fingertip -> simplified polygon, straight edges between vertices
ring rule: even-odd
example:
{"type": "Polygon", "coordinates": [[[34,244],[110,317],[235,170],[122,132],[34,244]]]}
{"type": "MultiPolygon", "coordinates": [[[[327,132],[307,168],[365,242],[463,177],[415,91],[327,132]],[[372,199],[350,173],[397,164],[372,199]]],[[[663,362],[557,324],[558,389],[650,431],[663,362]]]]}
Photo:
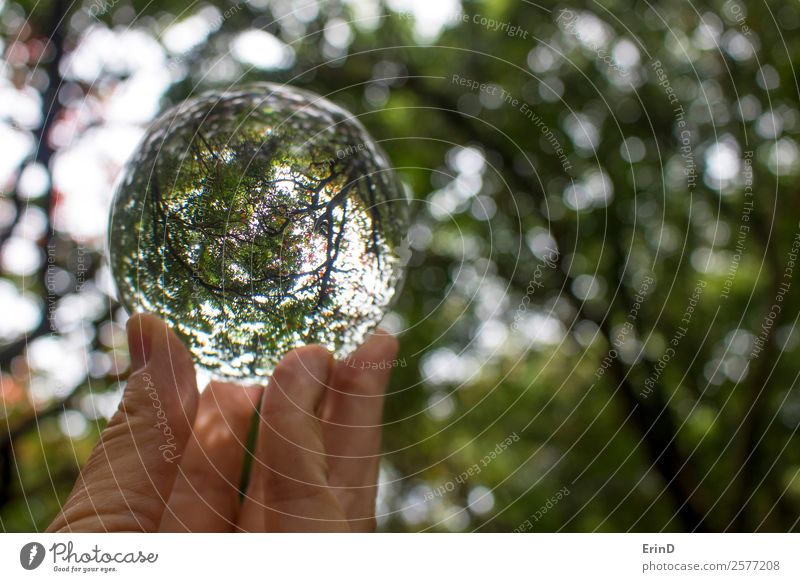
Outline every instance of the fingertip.
{"type": "Polygon", "coordinates": [[[230,409],[234,411],[240,411],[248,416],[255,410],[258,409],[263,392],[262,387],[255,385],[244,386],[232,382],[218,381],[215,380],[210,382],[201,395],[201,399],[209,399],[215,402],[220,409],[230,409]]]}
{"type": "Polygon", "coordinates": [[[135,313],[127,320],[126,329],[132,370],[136,371],[144,367],[149,361],[152,350],[153,327],[159,320],[154,316],[147,313],[135,313]]]}
{"type": "Polygon", "coordinates": [[[290,384],[299,377],[309,377],[319,383],[325,383],[327,379],[332,357],[331,353],[320,345],[309,345],[293,349],[284,356],[275,368],[272,377],[279,385],[283,379],[285,384],[290,384]]]}
{"type": "Polygon", "coordinates": [[[189,367],[194,375],[194,366],[192,358],[185,346],[170,327],[158,317],[150,313],[135,313],[128,320],[126,326],[132,367],[132,371],[137,371],[149,364],[161,364],[166,360],[174,364],[178,371],[187,372],[189,367]]]}
{"type": "MultiPolygon", "coordinates": [[[[359,363],[369,362],[370,363],[388,363],[395,359],[399,351],[399,343],[396,337],[387,331],[381,328],[377,328],[370,335],[364,343],[360,346],[349,356],[342,363],[354,365],[354,367],[359,368],[359,363]]],[[[387,369],[386,365],[375,368],[382,370],[387,369]]]]}
{"type": "Polygon", "coordinates": [[[370,346],[371,350],[387,359],[392,359],[396,357],[399,351],[399,342],[397,338],[387,330],[379,327],[375,329],[365,344],[370,346]]]}
{"type": "Polygon", "coordinates": [[[150,324],[153,331],[151,365],[160,366],[173,372],[176,377],[183,378],[191,378],[196,391],[196,383],[194,362],[190,353],[183,343],[169,326],[158,318],[153,317],[154,323],[150,324]]]}
{"type": "Polygon", "coordinates": [[[298,409],[313,414],[323,399],[332,361],[331,352],[316,344],[293,349],[283,357],[274,370],[263,399],[263,409],[265,413],[298,409]]]}
{"type": "Polygon", "coordinates": [[[191,354],[171,328],[155,315],[148,313],[136,313],[128,319],[127,328],[132,366],[131,380],[138,375],[146,374],[147,378],[142,381],[148,383],[152,382],[157,389],[167,400],[171,400],[169,387],[173,387],[187,416],[191,417],[195,414],[198,398],[195,369],[191,354]]]}

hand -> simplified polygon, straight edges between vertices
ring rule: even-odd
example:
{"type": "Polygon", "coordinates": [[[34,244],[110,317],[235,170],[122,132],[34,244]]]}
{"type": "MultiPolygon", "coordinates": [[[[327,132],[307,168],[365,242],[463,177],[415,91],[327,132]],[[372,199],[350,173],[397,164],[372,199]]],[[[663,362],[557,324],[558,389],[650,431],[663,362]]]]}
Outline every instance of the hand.
{"type": "Polygon", "coordinates": [[[380,329],[345,362],[336,362],[321,346],[306,346],[292,351],[280,361],[265,389],[213,382],[199,395],[191,356],[174,333],[154,315],[132,315],[127,327],[132,370],[119,408],[104,430],[64,507],[47,531],[92,532],[119,531],[372,531],[375,526],[374,512],[380,449],[382,406],[389,373],[386,363],[396,356],[397,341],[380,329]],[[248,436],[255,411],[259,414],[257,439],[245,495],[239,494],[248,436]]]}

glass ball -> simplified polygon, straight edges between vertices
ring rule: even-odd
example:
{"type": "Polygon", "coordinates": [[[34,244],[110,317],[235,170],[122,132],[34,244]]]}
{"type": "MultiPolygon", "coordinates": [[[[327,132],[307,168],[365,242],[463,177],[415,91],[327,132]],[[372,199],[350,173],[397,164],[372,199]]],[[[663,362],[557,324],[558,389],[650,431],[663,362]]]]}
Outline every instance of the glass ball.
{"type": "Polygon", "coordinates": [[[305,344],[322,344],[342,359],[352,352],[381,320],[396,298],[402,278],[408,220],[408,200],[385,153],[350,113],[318,95],[292,87],[260,83],[191,98],[164,113],[153,123],[120,177],[111,208],[109,236],[110,263],[121,303],[130,311],[150,311],[166,321],[185,343],[199,365],[218,378],[241,379],[268,376],[286,351],[305,344]]]}

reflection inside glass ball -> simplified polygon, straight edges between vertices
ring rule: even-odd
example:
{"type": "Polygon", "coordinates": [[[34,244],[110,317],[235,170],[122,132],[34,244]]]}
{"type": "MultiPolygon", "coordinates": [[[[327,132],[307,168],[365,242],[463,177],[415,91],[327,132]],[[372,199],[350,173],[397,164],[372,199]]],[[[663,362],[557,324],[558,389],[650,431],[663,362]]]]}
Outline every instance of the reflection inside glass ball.
{"type": "Polygon", "coordinates": [[[341,358],[350,353],[382,319],[395,297],[403,272],[401,261],[408,222],[406,198],[385,154],[352,115],[320,96],[294,88],[263,83],[193,98],[164,113],[151,127],[121,176],[112,205],[109,238],[110,262],[121,300],[130,311],[150,311],[168,322],[188,346],[198,364],[220,378],[247,378],[269,375],[282,356],[296,346],[315,343],[326,346],[341,358]]]}

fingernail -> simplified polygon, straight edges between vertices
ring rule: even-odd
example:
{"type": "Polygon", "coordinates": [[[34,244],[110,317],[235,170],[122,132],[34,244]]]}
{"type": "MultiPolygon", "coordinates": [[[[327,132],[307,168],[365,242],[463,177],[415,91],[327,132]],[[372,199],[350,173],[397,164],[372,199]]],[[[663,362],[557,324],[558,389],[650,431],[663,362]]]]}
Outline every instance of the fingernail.
{"type": "Polygon", "coordinates": [[[153,341],[152,334],[152,327],[147,316],[140,314],[135,314],[128,319],[127,326],[128,346],[131,359],[131,366],[132,372],[136,372],[146,366],[150,359],[153,341]]]}

